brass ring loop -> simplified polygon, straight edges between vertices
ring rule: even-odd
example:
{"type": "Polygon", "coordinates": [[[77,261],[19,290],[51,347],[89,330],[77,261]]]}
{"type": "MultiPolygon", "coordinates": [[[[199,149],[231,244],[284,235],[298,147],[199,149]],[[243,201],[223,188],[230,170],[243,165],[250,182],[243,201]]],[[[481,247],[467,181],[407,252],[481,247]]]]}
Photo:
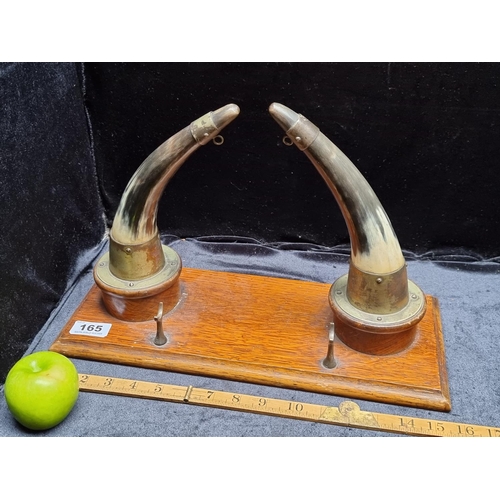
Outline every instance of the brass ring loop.
{"type": "Polygon", "coordinates": [[[214,140],[212,140],[215,145],[218,146],[222,145],[224,143],[224,139],[223,136],[219,135],[216,136],[212,139],[214,140]]]}
{"type": "Polygon", "coordinates": [[[293,141],[287,136],[284,136],[282,140],[283,143],[287,146],[291,146],[293,145],[293,141]]]}

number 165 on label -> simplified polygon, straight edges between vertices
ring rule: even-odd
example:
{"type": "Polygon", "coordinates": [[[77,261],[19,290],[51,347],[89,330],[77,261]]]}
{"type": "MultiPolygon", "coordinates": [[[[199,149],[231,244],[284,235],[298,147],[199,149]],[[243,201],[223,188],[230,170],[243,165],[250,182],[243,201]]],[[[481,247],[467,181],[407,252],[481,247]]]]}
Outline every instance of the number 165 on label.
{"type": "Polygon", "coordinates": [[[83,321],[76,321],[70,330],[70,334],[98,337],[102,338],[107,336],[111,328],[112,324],[106,323],[102,323],[83,321]]]}

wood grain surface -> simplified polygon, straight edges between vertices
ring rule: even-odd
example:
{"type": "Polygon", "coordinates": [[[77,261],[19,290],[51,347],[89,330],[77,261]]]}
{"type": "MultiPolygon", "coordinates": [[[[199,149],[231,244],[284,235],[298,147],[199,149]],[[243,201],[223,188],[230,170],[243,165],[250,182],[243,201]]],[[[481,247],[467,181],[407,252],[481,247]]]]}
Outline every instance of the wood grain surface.
{"type": "Polygon", "coordinates": [[[155,346],[156,323],[153,319],[142,322],[127,322],[110,317],[103,304],[100,290],[94,285],[59,335],[50,349],[72,357],[201,375],[376,401],[443,411],[449,411],[451,407],[438,302],[434,297],[427,297],[427,313],[418,326],[414,341],[407,349],[395,355],[381,356],[359,353],[336,339],[335,346],[336,368],[328,369],[322,365],[328,346],[328,326],[334,317],[328,301],[329,284],[224,272],[184,268],[180,277],[181,295],[177,306],[163,317],[163,326],[169,342],[161,347],[155,346]],[[108,335],[102,338],[70,334],[70,330],[76,320],[113,324],[108,335]]]}

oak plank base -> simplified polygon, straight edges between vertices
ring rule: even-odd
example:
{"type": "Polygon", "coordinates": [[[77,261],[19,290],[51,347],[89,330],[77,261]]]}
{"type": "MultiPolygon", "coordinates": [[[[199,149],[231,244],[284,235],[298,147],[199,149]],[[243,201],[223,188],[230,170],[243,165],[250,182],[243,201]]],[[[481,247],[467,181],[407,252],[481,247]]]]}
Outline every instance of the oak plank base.
{"type": "Polygon", "coordinates": [[[175,308],[163,316],[163,326],[169,342],[161,347],[155,346],[156,324],[152,316],[151,321],[127,322],[113,318],[104,308],[100,290],[94,285],[59,335],[50,349],[71,357],[207,376],[375,401],[441,411],[450,411],[451,407],[438,301],[427,295],[427,313],[418,326],[414,342],[405,350],[397,354],[385,356],[363,354],[351,349],[336,338],[335,345],[336,368],[327,370],[322,364],[328,348],[328,326],[334,317],[328,301],[329,284],[224,272],[183,268],[181,275],[181,298],[175,308]],[[68,333],[76,321],[111,323],[111,331],[103,338],[68,333]]]}

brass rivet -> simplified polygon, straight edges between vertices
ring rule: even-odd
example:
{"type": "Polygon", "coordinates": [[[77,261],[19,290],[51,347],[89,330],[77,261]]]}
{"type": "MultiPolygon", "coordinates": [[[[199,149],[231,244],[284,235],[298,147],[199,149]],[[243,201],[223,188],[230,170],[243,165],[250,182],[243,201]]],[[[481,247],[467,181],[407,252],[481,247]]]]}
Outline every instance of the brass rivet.
{"type": "Polygon", "coordinates": [[[128,285],[129,287],[133,287],[134,285],[134,283],[133,282],[129,282],[128,285]]]}
{"type": "Polygon", "coordinates": [[[377,317],[377,321],[382,321],[382,317],[378,316],[380,317],[377,317]]]}
{"type": "Polygon", "coordinates": [[[126,247],[128,248],[125,248],[125,252],[126,254],[130,254],[132,253],[132,249],[130,247],[126,247]]]}
{"type": "Polygon", "coordinates": [[[294,139],[298,142],[302,142],[300,141],[302,140],[300,136],[298,136],[294,139]]]}
{"type": "Polygon", "coordinates": [[[378,284],[382,283],[383,279],[382,281],[382,277],[381,279],[380,277],[376,279],[376,281],[378,284]]]}
{"type": "Polygon", "coordinates": [[[415,300],[416,299],[418,298],[416,294],[412,294],[411,297],[411,298],[415,300]]]}
{"type": "Polygon", "coordinates": [[[337,290],[339,291],[336,291],[337,296],[338,295],[342,295],[342,291],[341,290],[337,290]]]}

